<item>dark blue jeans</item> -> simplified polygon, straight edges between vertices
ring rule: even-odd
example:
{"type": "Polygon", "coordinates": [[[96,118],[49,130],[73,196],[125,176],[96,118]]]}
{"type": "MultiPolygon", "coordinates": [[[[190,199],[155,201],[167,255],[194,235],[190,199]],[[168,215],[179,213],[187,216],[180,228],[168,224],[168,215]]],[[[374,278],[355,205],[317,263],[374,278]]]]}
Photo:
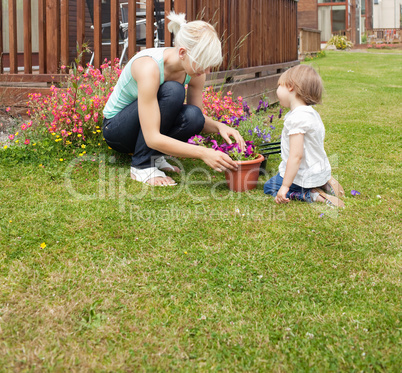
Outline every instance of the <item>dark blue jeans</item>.
{"type": "MultiPolygon", "coordinates": [[[[291,200],[299,200],[308,202],[312,202],[311,195],[311,189],[301,187],[295,184],[292,184],[289,189],[288,193],[285,196],[291,200]]],[[[283,179],[279,173],[273,177],[264,184],[264,193],[269,194],[275,197],[277,193],[282,185],[283,179]]]]}
{"type": "MultiPolygon", "coordinates": [[[[186,141],[192,136],[200,133],[204,127],[205,119],[201,111],[197,106],[184,104],[185,90],[182,84],[174,81],[169,81],[162,84],[158,91],[157,97],[161,116],[160,133],[181,141],[186,141]]],[[[119,152],[126,153],[133,153],[131,165],[138,168],[146,168],[152,166],[151,157],[161,155],[161,153],[148,147],[145,141],[141,128],[138,113],[138,101],[136,100],[126,107],[112,118],[108,119],[104,118],[103,127],[103,134],[107,144],[113,149],[119,152]]]]}

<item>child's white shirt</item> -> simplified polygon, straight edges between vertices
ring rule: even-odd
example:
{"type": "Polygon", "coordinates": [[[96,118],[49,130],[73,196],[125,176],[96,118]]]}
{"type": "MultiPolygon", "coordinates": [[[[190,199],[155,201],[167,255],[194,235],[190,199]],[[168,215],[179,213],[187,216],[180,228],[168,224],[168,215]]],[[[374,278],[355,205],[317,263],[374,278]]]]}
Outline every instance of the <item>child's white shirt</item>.
{"type": "Polygon", "coordinates": [[[286,166],[289,156],[289,136],[296,134],[304,134],[304,148],[303,157],[298,171],[293,183],[304,188],[310,188],[322,186],[331,178],[331,168],[324,148],[325,128],[318,112],[310,106],[299,106],[287,113],[284,118],[284,126],[281,138],[281,155],[282,161],[279,167],[280,176],[284,177],[286,166]]]}

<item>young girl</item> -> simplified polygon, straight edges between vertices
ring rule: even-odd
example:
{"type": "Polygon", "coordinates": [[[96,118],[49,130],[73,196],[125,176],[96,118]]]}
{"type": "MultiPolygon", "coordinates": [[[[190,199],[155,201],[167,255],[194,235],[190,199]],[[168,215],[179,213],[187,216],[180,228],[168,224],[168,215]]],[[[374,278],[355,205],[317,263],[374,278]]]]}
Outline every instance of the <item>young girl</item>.
{"type": "Polygon", "coordinates": [[[282,161],[279,166],[279,173],[264,184],[264,192],[275,197],[275,203],[287,203],[291,200],[300,200],[310,202],[323,202],[333,206],[344,207],[344,203],[337,196],[344,195],[344,191],[337,181],[331,177],[331,168],[324,147],[325,128],[319,114],[310,106],[321,102],[323,87],[322,81],[319,75],[312,67],[305,65],[299,65],[288,70],[281,75],[278,84],[277,95],[282,106],[290,108],[290,112],[285,115],[281,141],[281,155],[282,161]]]}
{"type": "Polygon", "coordinates": [[[175,185],[175,181],[162,171],[180,172],[178,168],[171,165],[164,159],[163,154],[181,157],[201,158],[207,165],[220,172],[237,169],[237,165],[224,153],[202,147],[195,147],[187,143],[188,138],[202,131],[208,133],[220,133],[228,143],[232,143],[230,136],[244,149],[244,141],[239,132],[202,114],[202,92],[206,77],[211,67],[220,65],[222,59],[221,44],[214,27],[203,21],[186,22],[185,15],[171,12],[168,17],[170,21],[168,27],[175,36],[175,47],[145,49],[134,56],[124,68],[103,112],[104,116],[103,135],[109,146],[119,152],[133,153],[131,165],[131,177],[137,181],[154,185],[175,185]],[[187,104],[184,104],[186,83],[188,84],[187,104]]]}

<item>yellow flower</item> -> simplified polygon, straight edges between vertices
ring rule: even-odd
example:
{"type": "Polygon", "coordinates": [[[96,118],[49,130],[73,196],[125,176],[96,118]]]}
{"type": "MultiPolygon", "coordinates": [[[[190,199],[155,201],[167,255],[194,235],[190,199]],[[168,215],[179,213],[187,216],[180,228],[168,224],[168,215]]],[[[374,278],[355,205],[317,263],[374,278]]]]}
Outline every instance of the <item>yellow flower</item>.
{"type": "Polygon", "coordinates": [[[96,128],[101,128],[98,126],[96,126],[96,128]]]}
{"type": "Polygon", "coordinates": [[[59,161],[61,161],[61,162],[65,160],[62,158],[60,158],[59,161]]]}
{"type": "Polygon", "coordinates": [[[83,144],[82,143],[81,148],[85,149],[87,147],[85,146],[87,145],[83,144]]]}
{"type": "Polygon", "coordinates": [[[83,155],[83,153],[80,153],[79,156],[82,157],[83,155]]]}
{"type": "Polygon", "coordinates": [[[37,144],[35,143],[31,144],[34,146],[37,144]]]}
{"type": "Polygon", "coordinates": [[[57,134],[53,133],[52,132],[52,136],[55,136],[57,134]]]}
{"type": "Polygon", "coordinates": [[[3,148],[3,149],[7,149],[8,147],[6,144],[3,148]]]}
{"type": "Polygon", "coordinates": [[[15,143],[19,143],[19,140],[16,140],[15,143]]]}
{"type": "Polygon", "coordinates": [[[82,137],[82,135],[80,134],[77,135],[78,137],[82,137]]]}
{"type": "Polygon", "coordinates": [[[12,220],[9,220],[9,223],[12,223],[12,220]]]}
{"type": "Polygon", "coordinates": [[[102,131],[100,130],[96,130],[96,132],[100,133],[102,131]]]}
{"type": "Polygon", "coordinates": [[[43,244],[42,242],[40,246],[43,250],[46,246],[45,242],[44,241],[43,244]]]}
{"type": "Polygon", "coordinates": [[[86,154],[86,151],[83,151],[82,154],[86,154]]]}
{"type": "Polygon", "coordinates": [[[99,146],[102,144],[98,143],[98,147],[99,146]]]}
{"type": "Polygon", "coordinates": [[[15,135],[16,136],[20,133],[18,132],[16,132],[15,135]]]}
{"type": "Polygon", "coordinates": [[[42,167],[44,165],[41,164],[37,167],[42,167]]]}

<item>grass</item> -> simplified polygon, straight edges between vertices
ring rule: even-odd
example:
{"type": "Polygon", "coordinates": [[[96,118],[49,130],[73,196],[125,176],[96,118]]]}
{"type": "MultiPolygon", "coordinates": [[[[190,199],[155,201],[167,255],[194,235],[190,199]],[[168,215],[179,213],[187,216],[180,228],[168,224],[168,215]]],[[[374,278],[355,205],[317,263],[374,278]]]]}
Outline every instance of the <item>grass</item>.
{"type": "Polygon", "coordinates": [[[128,174],[129,159],[116,157],[106,151],[75,161],[72,155],[57,153],[24,159],[0,158],[0,371],[93,371],[98,372],[177,371],[277,371],[399,371],[402,364],[400,351],[401,337],[400,167],[402,66],[400,55],[327,52],[327,57],[311,62],[322,74],[326,89],[323,105],[317,107],[326,125],[326,149],[337,177],[346,190],[346,208],[341,211],[330,211],[298,202],[280,207],[262,193],[263,182],[276,171],[280,159],[272,157],[257,189],[249,193],[233,194],[225,188],[223,175],[207,170],[201,161],[181,160],[184,170],[176,188],[149,188],[130,181],[128,174]],[[362,193],[359,197],[350,195],[352,188],[362,193]]]}

